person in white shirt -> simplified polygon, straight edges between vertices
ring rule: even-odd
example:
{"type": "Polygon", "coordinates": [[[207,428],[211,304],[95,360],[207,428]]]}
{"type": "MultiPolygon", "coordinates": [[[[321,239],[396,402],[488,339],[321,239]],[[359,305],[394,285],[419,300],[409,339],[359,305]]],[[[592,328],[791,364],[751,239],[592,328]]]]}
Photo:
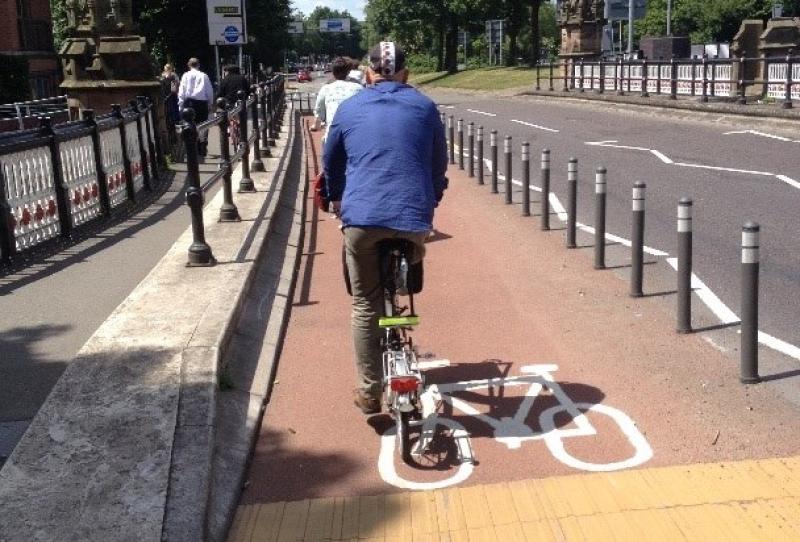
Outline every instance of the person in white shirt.
{"type": "MultiPolygon", "coordinates": [[[[214,91],[209,76],[199,69],[200,63],[197,58],[191,58],[188,62],[189,70],[182,75],[178,92],[178,106],[181,111],[185,108],[192,108],[195,113],[195,120],[198,124],[208,120],[209,114],[213,107],[214,101],[214,91]]],[[[198,154],[204,158],[207,153],[207,135],[198,141],[198,154]]]]}
{"type": "Polygon", "coordinates": [[[329,127],[332,122],[337,109],[341,103],[364,88],[357,83],[346,80],[351,66],[349,61],[341,57],[336,57],[332,64],[332,69],[334,81],[323,86],[318,93],[314,112],[316,119],[315,127],[318,128],[320,123],[326,123],[326,129],[323,141],[326,139],[329,127]]]}

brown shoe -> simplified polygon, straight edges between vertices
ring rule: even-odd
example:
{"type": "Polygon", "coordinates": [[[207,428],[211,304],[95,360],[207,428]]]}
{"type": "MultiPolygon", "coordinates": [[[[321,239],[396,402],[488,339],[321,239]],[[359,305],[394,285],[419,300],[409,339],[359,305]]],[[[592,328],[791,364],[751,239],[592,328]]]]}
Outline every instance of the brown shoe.
{"type": "Polygon", "coordinates": [[[366,415],[376,414],[381,412],[381,403],[380,399],[362,392],[359,390],[355,390],[354,395],[354,404],[366,415]]]}

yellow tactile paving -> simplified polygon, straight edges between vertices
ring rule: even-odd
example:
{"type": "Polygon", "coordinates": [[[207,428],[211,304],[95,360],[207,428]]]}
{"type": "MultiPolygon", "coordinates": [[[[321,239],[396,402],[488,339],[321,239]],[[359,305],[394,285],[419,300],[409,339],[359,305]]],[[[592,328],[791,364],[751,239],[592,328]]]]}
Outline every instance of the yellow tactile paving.
{"type": "Polygon", "coordinates": [[[800,541],[800,457],[675,466],[610,473],[588,474],[460,487],[427,492],[410,492],[373,496],[327,498],[239,506],[229,535],[228,542],[331,541],[431,542],[536,541],[694,541],[723,540],[727,542],[800,541]]]}

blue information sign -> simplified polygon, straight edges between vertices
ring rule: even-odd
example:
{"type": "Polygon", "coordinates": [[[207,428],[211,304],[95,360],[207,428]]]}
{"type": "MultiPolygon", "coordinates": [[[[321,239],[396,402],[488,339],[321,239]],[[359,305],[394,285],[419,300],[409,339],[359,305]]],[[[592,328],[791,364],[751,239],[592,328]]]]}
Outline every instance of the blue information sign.
{"type": "Polygon", "coordinates": [[[224,31],[224,36],[225,40],[231,43],[237,42],[239,38],[239,31],[237,27],[233,26],[227,26],[224,31]]]}

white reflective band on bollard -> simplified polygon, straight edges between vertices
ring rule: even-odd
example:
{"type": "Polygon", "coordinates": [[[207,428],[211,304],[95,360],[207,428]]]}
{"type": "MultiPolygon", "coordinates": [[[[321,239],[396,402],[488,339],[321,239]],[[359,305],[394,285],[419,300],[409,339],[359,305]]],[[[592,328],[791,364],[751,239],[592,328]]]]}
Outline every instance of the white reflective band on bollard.
{"type": "Polygon", "coordinates": [[[473,134],[474,125],[471,121],[468,125],[468,136],[472,136],[473,134]]]}
{"type": "Polygon", "coordinates": [[[523,143],[521,147],[521,160],[524,161],[529,161],[530,159],[530,147],[529,143],[523,143]]]}
{"type": "Polygon", "coordinates": [[[635,211],[645,211],[645,187],[634,187],[633,189],[632,210],[635,211]]]}
{"type": "Polygon", "coordinates": [[[748,232],[744,231],[742,234],[742,263],[751,264],[759,263],[759,232],[748,232]]]}
{"type": "Polygon", "coordinates": [[[483,141],[483,126],[479,126],[477,129],[477,141],[483,141]]]}
{"type": "Polygon", "coordinates": [[[606,189],[607,185],[606,180],[606,168],[598,168],[596,172],[595,189],[596,194],[602,194],[606,193],[606,189]]]}
{"type": "Polygon", "coordinates": [[[490,146],[496,147],[497,145],[497,132],[493,130],[490,134],[490,146]]]}
{"type": "Polygon", "coordinates": [[[692,232],[692,226],[691,205],[678,205],[678,211],[677,232],[692,232]]]}
{"type": "Polygon", "coordinates": [[[464,131],[463,130],[463,119],[459,119],[457,122],[457,130],[460,132],[464,131]]]}
{"type": "Polygon", "coordinates": [[[507,153],[511,153],[511,136],[506,136],[504,142],[504,152],[507,153]]]}
{"type": "Polygon", "coordinates": [[[447,118],[447,124],[448,128],[452,128],[453,124],[453,117],[451,116],[447,118]]]}
{"type": "Polygon", "coordinates": [[[577,160],[571,159],[568,165],[568,181],[577,181],[578,167],[577,160]]]}
{"type": "Polygon", "coordinates": [[[541,169],[549,169],[550,167],[550,154],[549,150],[543,150],[541,156],[541,169]]]}

